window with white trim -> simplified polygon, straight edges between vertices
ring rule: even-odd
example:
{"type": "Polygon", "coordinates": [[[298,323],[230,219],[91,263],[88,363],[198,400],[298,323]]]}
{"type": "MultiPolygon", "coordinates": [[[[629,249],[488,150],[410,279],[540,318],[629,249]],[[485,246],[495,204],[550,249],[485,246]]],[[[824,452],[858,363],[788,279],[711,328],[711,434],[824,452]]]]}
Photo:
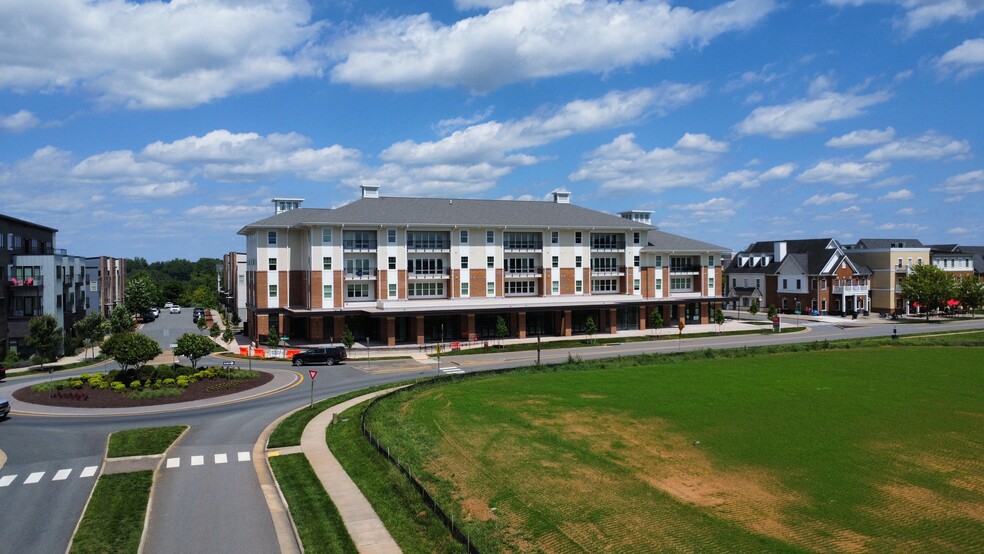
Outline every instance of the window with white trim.
{"type": "Polygon", "coordinates": [[[556,281],[552,281],[552,288],[551,286],[552,293],[556,294],[559,293],[560,285],[559,281],[554,280],[556,281]]]}
{"type": "Polygon", "coordinates": [[[390,229],[388,230],[387,231],[387,240],[388,244],[396,244],[397,232],[395,229],[390,229]]]}
{"type": "Polygon", "coordinates": [[[391,298],[396,298],[397,296],[397,284],[389,284],[388,287],[388,297],[391,298]]]}
{"type": "Polygon", "coordinates": [[[640,291],[641,287],[641,280],[639,279],[634,279],[633,284],[633,290],[636,291],[640,291]]]}
{"type": "Polygon", "coordinates": [[[558,268],[559,266],[559,257],[557,256],[552,256],[551,263],[551,267],[554,268],[558,268]]]}
{"type": "Polygon", "coordinates": [[[323,258],[323,270],[331,270],[332,268],[332,258],[327,256],[323,258]]]}
{"type": "Polygon", "coordinates": [[[469,267],[469,261],[468,256],[462,256],[460,261],[460,265],[461,269],[468,269],[469,267]]]}
{"type": "Polygon", "coordinates": [[[332,228],[322,228],[322,244],[331,244],[332,240],[332,228]]]}
{"type": "Polygon", "coordinates": [[[661,269],[663,265],[662,264],[662,256],[660,255],[656,255],[655,258],[655,266],[657,269],[661,269]]]}
{"type": "Polygon", "coordinates": [[[368,283],[351,283],[346,285],[346,298],[351,299],[366,299],[370,298],[370,288],[368,283]]]}
{"type": "Polygon", "coordinates": [[[395,270],[396,268],[397,260],[396,262],[396,257],[392,256],[388,257],[388,269],[391,270],[395,270]]]}
{"type": "Polygon", "coordinates": [[[463,244],[467,244],[468,242],[468,230],[461,230],[460,233],[460,243],[463,244]]]}
{"type": "Polygon", "coordinates": [[[277,258],[268,258],[268,269],[272,271],[273,271],[277,270],[277,258]]]}
{"type": "Polygon", "coordinates": [[[583,292],[583,281],[581,280],[575,280],[575,292],[579,293],[583,292]]]}
{"type": "Polygon", "coordinates": [[[559,242],[559,232],[555,231],[551,231],[551,244],[558,244],[559,242]]]}
{"type": "Polygon", "coordinates": [[[495,260],[494,256],[488,256],[487,259],[487,268],[492,269],[495,267],[495,260]]]}
{"type": "Polygon", "coordinates": [[[469,294],[469,283],[466,281],[462,281],[461,284],[460,292],[461,296],[468,296],[469,294]]]}
{"type": "Polygon", "coordinates": [[[270,298],[274,298],[278,296],[278,285],[272,284],[268,286],[268,295],[270,298]]]}
{"type": "Polygon", "coordinates": [[[276,245],[277,243],[277,232],[275,231],[268,231],[268,245],[276,245]]]}
{"type": "Polygon", "coordinates": [[[655,288],[657,292],[657,293],[661,293],[663,288],[662,282],[662,278],[656,278],[655,281],[655,288]]]}
{"type": "Polygon", "coordinates": [[[576,232],[575,233],[575,244],[582,244],[582,232],[578,231],[576,232]]]}
{"type": "Polygon", "coordinates": [[[487,282],[487,288],[486,292],[488,296],[495,296],[495,282],[487,282]]]}
{"type": "Polygon", "coordinates": [[[487,244],[494,244],[495,240],[495,234],[494,230],[487,230],[486,235],[486,240],[487,244]]]}
{"type": "Polygon", "coordinates": [[[592,292],[618,292],[618,279],[596,279],[592,281],[592,292]]]}
{"type": "Polygon", "coordinates": [[[576,256],[575,259],[575,267],[577,268],[581,268],[582,266],[582,257],[580,256],[576,256]]]}
{"type": "Polygon", "coordinates": [[[684,291],[689,292],[693,291],[693,286],[691,277],[675,277],[671,279],[670,288],[671,292],[675,291],[680,292],[684,291]]]}
{"type": "Polygon", "coordinates": [[[329,285],[323,285],[323,298],[326,299],[331,299],[333,295],[333,285],[327,284],[329,285]]]}

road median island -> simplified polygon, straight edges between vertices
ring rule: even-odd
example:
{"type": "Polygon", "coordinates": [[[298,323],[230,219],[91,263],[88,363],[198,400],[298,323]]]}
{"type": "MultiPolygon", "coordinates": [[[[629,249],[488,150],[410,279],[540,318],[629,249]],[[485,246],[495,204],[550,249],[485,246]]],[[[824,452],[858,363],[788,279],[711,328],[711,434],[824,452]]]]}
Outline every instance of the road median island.
{"type": "Polygon", "coordinates": [[[188,430],[188,426],[172,426],[166,427],[136,429],[112,433],[108,439],[106,455],[102,471],[91,493],[69,546],[69,553],[138,552],[141,546],[149,514],[149,506],[155,482],[156,472],[166,453],[188,430]]]}

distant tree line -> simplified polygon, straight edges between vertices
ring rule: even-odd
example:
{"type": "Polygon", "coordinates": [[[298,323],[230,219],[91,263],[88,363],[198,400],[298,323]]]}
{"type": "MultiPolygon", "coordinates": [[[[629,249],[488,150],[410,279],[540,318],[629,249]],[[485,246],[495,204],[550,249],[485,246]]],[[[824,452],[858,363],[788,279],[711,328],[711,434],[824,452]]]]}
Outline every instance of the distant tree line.
{"type": "MultiPolygon", "coordinates": [[[[218,308],[217,283],[217,265],[223,262],[218,258],[201,258],[196,262],[180,259],[149,263],[142,257],[127,259],[127,281],[143,281],[144,285],[138,294],[143,297],[136,303],[128,299],[128,304],[139,304],[129,306],[132,312],[140,312],[141,308],[158,307],[169,301],[181,306],[198,306],[208,308],[218,308]]],[[[127,295],[138,292],[128,286],[127,295]]]]}

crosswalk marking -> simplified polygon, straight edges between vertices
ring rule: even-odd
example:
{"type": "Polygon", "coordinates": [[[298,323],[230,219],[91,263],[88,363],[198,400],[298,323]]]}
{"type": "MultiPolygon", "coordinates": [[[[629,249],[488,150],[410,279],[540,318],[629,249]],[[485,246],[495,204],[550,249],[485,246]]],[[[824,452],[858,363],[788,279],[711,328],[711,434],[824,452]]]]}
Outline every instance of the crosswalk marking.
{"type": "Polygon", "coordinates": [[[166,462],[166,468],[170,469],[174,468],[178,468],[180,465],[180,458],[169,458],[166,462]]]}
{"type": "Polygon", "coordinates": [[[10,485],[17,477],[17,475],[7,475],[9,476],[0,477],[0,487],[6,487],[10,485]]]}
{"type": "Polygon", "coordinates": [[[459,367],[453,366],[451,367],[443,367],[437,368],[442,372],[446,374],[462,374],[466,372],[459,367]]]}
{"type": "Polygon", "coordinates": [[[192,456],[191,459],[191,464],[192,466],[196,466],[203,465],[204,463],[204,456],[200,455],[196,456],[192,456]]]}
{"type": "Polygon", "coordinates": [[[250,459],[250,453],[248,452],[239,452],[238,455],[238,461],[242,462],[245,461],[249,461],[250,459]]]}
{"type": "Polygon", "coordinates": [[[217,464],[223,464],[227,463],[227,456],[224,452],[220,454],[215,454],[214,459],[214,463],[217,464]]]}
{"type": "Polygon", "coordinates": [[[82,471],[79,476],[81,478],[86,478],[94,476],[97,470],[98,466],[86,466],[82,471]]]}
{"type": "Polygon", "coordinates": [[[71,473],[73,469],[60,469],[51,480],[55,481],[59,481],[67,479],[71,473]]]}
{"type": "Polygon", "coordinates": [[[43,476],[44,476],[45,472],[35,472],[30,474],[24,482],[24,484],[34,484],[39,482],[43,476]]]}

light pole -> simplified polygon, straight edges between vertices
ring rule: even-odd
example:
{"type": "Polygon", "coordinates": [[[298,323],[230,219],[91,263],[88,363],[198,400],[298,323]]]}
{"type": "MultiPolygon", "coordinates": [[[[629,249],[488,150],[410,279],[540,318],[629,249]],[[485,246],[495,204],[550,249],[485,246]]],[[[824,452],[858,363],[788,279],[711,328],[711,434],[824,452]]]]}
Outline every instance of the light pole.
{"type": "Polygon", "coordinates": [[[367,359],[368,369],[371,370],[371,362],[369,346],[369,338],[367,335],[366,339],[367,359]]]}

